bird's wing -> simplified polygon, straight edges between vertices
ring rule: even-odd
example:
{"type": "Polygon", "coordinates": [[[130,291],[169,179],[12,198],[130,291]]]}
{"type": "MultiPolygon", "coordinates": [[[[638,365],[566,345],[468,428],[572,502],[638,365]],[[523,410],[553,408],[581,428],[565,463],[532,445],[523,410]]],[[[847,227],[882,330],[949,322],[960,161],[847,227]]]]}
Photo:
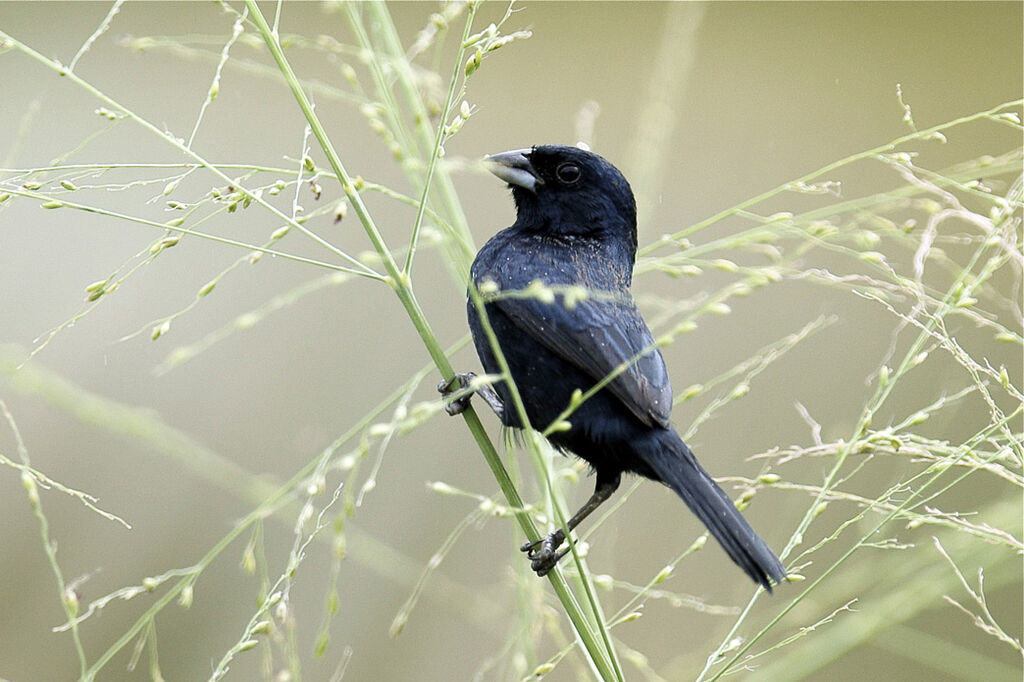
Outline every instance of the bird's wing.
{"type": "Polygon", "coordinates": [[[601,380],[627,362],[628,366],[606,386],[631,412],[648,425],[667,426],[672,405],[672,391],[664,361],[654,342],[652,335],[632,300],[611,302],[606,300],[584,299],[567,308],[560,294],[553,303],[546,303],[535,299],[503,298],[492,302],[513,321],[518,328],[597,380],[601,380]]]}

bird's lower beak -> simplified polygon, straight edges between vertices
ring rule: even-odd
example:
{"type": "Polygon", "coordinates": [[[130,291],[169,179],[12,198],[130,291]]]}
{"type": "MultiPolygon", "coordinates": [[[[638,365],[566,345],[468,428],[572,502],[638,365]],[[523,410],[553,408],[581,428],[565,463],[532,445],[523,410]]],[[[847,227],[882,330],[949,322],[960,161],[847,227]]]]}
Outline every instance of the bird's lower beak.
{"type": "Polygon", "coordinates": [[[536,186],[544,183],[530,162],[531,148],[524,148],[486,156],[484,162],[487,168],[495,175],[510,185],[524,188],[532,192],[536,192],[536,186]]]}

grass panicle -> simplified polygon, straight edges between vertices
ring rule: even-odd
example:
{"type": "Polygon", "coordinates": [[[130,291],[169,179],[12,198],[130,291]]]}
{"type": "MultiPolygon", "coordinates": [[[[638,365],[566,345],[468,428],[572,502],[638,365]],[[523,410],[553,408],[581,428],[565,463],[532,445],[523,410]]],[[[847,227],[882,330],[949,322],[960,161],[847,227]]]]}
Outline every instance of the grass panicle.
{"type": "MultiPolygon", "coordinates": [[[[0,168],[0,217],[13,204],[92,215],[148,232],[148,245],[83,282],[79,309],[39,337],[30,353],[0,345],[0,375],[14,394],[38,397],[75,420],[140,444],[244,504],[247,511],[194,561],[144,577],[80,604],[75,580],[65,579],[43,501],[60,492],[104,518],[131,527],[89,495],[32,467],[9,405],[0,404],[19,456],[0,455],[0,464],[20,472],[65,615],[56,632],[70,632],[82,680],[103,679],[121,654],[161,678],[160,624],[167,611],[218,597],[195,589],[212,566],[236,562],[253,607],[210,667],[209,680],[223,679],[245,656],[258,656],[265,679],[301,679],[307,654],[336,658],[336,679],[360,652],[338,643],[334,625],[346,615],[339,591],[352,561],[397,583],[405,597],[391,620],[390,635],[398,638],[420,609],[444,611],[501,642],[494,651],[477,652],[481,678],[676,679],[715,680],[754,668],[768,680],[808,677],[879,636],[927,649],[941,645],[905,625],[913,616],[941,606],[971,621],[980,636],[1023,654],[1020,635],[1003,626],[986,594],[1020,580],[1013,572],[1023,551],[1018,502],[1024,486],[1024,388],[1016,371],[987,350],[992,342],[1019,355],[1024,347],[1022,224],[1024,149],[970,150],[949,167],[932,167],[921,150],[954,142],[966,127],[1008,127],[1020,137],[1022,100],[1010,101],[924,128],[912,113],[908,91],[897,85],[898,111],[906,131],[641,245],[636,269],[637,299],[658,341],[635,358],[704,333],[749,309],[746,299],[782,297],[795,286],[855,299],[888,321],[889,342],[866,381],[856,413],[843,425],[822,423],[816,405],[795,405],[808,437],[751,456],[756,475],[720,477],[741,509],[772,497],[795,509],[782,555],[793,577],[769,602],[753,587],[743,604],[720,604],[690,593],[678,575],[708,538],[697,534],[684,549],[655,547],[659,568],[640,580],[591,570],[586,541],[613,518],[641,483],[628,485],[578,535],[569,557],[540,582],[523,562],[489,557],[517,612],[445,571],[469,532],[486,524],[535,541],[547,527],[563,527],[583,465],[559,458],[542,437],[631,364],[626,363],[576,399],[544,433],[527,430],[519,441],[526,458],[503,457],[472,407],[462,417],[495,481],[491,489],[471,490],[436,480],[427,486],[435,502],[464,511],[426,562],[361,529],[396,442],[415,439],[446,416],[432,386],[454,375],[450,358],[470,342],[465,333],[446,346],[425,309],[424,256],[438,257],[461,293],[475,249],[454,177],[475,164],[446,155],[449,141],[476,124],[471,84],[488,76],[488,59],[498,50],[529,52],[530,31],[515,28],[515,6],[484,27],[479,1],[445,3],[404,43],[384,2],[328,4],[348,28],[345,38],[281,33],[290,8],[277,2],[272,18],[256,2],[222,3],[226,22],[218,35],[118,37],[121,47],[208,66],[209,86],[186,136],[178,137],[87,77],[91,48],[117,31],[123,4],[118,0],[66,65],[0,29],[0,53],[17,52],[61,86],[95,99],[97,128],[75,149],[46,164],[0,168]],[[173,341],[156,373],[168,374],[239,335],[250,334],[301,301],[358,283],[388,288],[412,326],[407,344],[431,359],[281,480],[247,470],[144,409],[94,394],[31,359],[104,306],[115,306],[140,274],[165,262],[181,242],[214,245],[229,254],[184,301],[170,302],[120,342],[173,341]],[[287,86],[303,125],[287,132],[295,146],[285,164],[214,163],[203,152],[203,134],[238,74],[287,86]],[[244,272],[284,260],[309,270],[309,279],[228,316],[190,341],[176,331],[244,272]],[[665,662],[651,660],[629,625],[665,605],[690,618],[729,623],[709,650],[665,662]],[[403,178],[404,186],[360,176],[320,114],[334,105],[358,110],[383,165],[365,169],[367,176],[403,178]],[[164,146],[178,163],[92,163],[75,158],[126,126],[164,146]],[[83,633],[105,609],[131,610],[133,620],[114,641],[84,645],[83,633]],[[322,585],[321,618],[302,611],[291,591],[301,578],[322,585]],[[337,66],[336,82],[307,79],[298,65],[311,56],[337,66]],[[401,231],[381,229],[376,207],[385,204],[413,212],[401,231]],[[227,227],[242,214],[261,216],[273,227],[241,239],[227,227]],[[966,412],[974,435],[952,442],[934,426],[966,412]],[[700,281],[697,294],[656,294],[655,280],[700,281]],[[869,551],[878,561],[875,583],[844,569],[869,551]],[[997,493],[970,509],[957,494],[981,482],[997,493]],[[319,226],[326,221],[367,239],[364,252],[319,226]],[[937,367],[946,379],[941,387],[908,393],[937,367]],[[867,192],[849,178],[867,167],[879,181],[867,192]],[[328,556],[325,576],[305,571],[309,555],[328,556]],[[265,534],[289,532],[287,551],[273,550],[265,534]],[[896,472],[879,486],[876,472],[896,472]]],[[[771,390],[773,370],[796,371],[805,348],[836,325],[837,316],[817,311],[720,371],[694,372],[675,395],[692,416],[678,429],[688,441],[721,415],[738,415],[771,390]]],[[[670,16],[637,126],[638,186],[651,186],[662,168],[670,129],[658,116],[676,97],[666,59],[693,69],[693,27],[704,11],[681,7],[670,16]]],[[[479,312],[490,297],[527,297],[567,306],[609,293],[537,283],[521,291],[467,290],[479,312]]],[[[1009,673],[1004,663],[963,646],[971,668],[994,680],[1009,673]]],[[[482,382],[509,379],[508,368],[484,314],[482,325],[503,372],[482,382]]],[[[599,108],[588,102],[577,123],[592,138],[599,108]]],[[[524,406],[513,384],[511,406],[526,424],[524,406]]]]}

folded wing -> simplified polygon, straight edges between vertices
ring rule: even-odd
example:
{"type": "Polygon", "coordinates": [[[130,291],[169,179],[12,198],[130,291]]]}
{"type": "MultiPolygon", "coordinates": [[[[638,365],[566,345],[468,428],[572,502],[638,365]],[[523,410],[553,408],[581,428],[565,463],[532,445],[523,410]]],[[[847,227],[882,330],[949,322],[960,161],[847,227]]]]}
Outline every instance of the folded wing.
{"type": "Polygon", "coordinates": [[[491,302],[510,318],[518,328],[598,381],[625,366],[605,387],[646,425],[668,427],[672,403],[672,391],[664,361],[633,300],[613,301],[590,298],[577,302],[570,309],[560,294],[553,303],[527,298],[500,298],[491,302]]]}

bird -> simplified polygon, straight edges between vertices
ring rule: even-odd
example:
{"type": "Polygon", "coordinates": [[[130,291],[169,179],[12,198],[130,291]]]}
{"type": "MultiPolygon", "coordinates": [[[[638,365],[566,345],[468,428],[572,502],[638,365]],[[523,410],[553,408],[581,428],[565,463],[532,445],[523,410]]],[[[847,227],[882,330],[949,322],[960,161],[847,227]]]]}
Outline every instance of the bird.
{"type": "MultiPolygon", "coordinates": [[[[485,166],[509,186],[516,209],[515,223],[491,237],[478,252],[470,270],[471,285],[480,295],[467,297],[467,317],[474,345],[485,373],[500,377],[492,384],[476,381],[473,373],[458,374],[437,387],[448,399],[445,409],[451,415],[466,410],[473,393],[482,398],[507,428],[524,429],[508,378],[514,384],[531,427],[545,433],[554,448],[586,460],[595,473],[595,491],[566,524],[570,532],[617,490],[624,474],[635,474],[665,484],[681,498],[738,566],[767,591],[786,578],[785,566],[701,465],[670,422],[672,390],[664,359],[630,292],[637,247],[636,204],[629,183],[616,167],[596,153],[572,146],[548,144],[485,156],[485,166]],[[492,334],[509,369],[506,376],[492,345],[492,334]]],[[[522,544],[534,572],[544,577],[570,549],[560,527],[539,540],[522,544]]]]}

